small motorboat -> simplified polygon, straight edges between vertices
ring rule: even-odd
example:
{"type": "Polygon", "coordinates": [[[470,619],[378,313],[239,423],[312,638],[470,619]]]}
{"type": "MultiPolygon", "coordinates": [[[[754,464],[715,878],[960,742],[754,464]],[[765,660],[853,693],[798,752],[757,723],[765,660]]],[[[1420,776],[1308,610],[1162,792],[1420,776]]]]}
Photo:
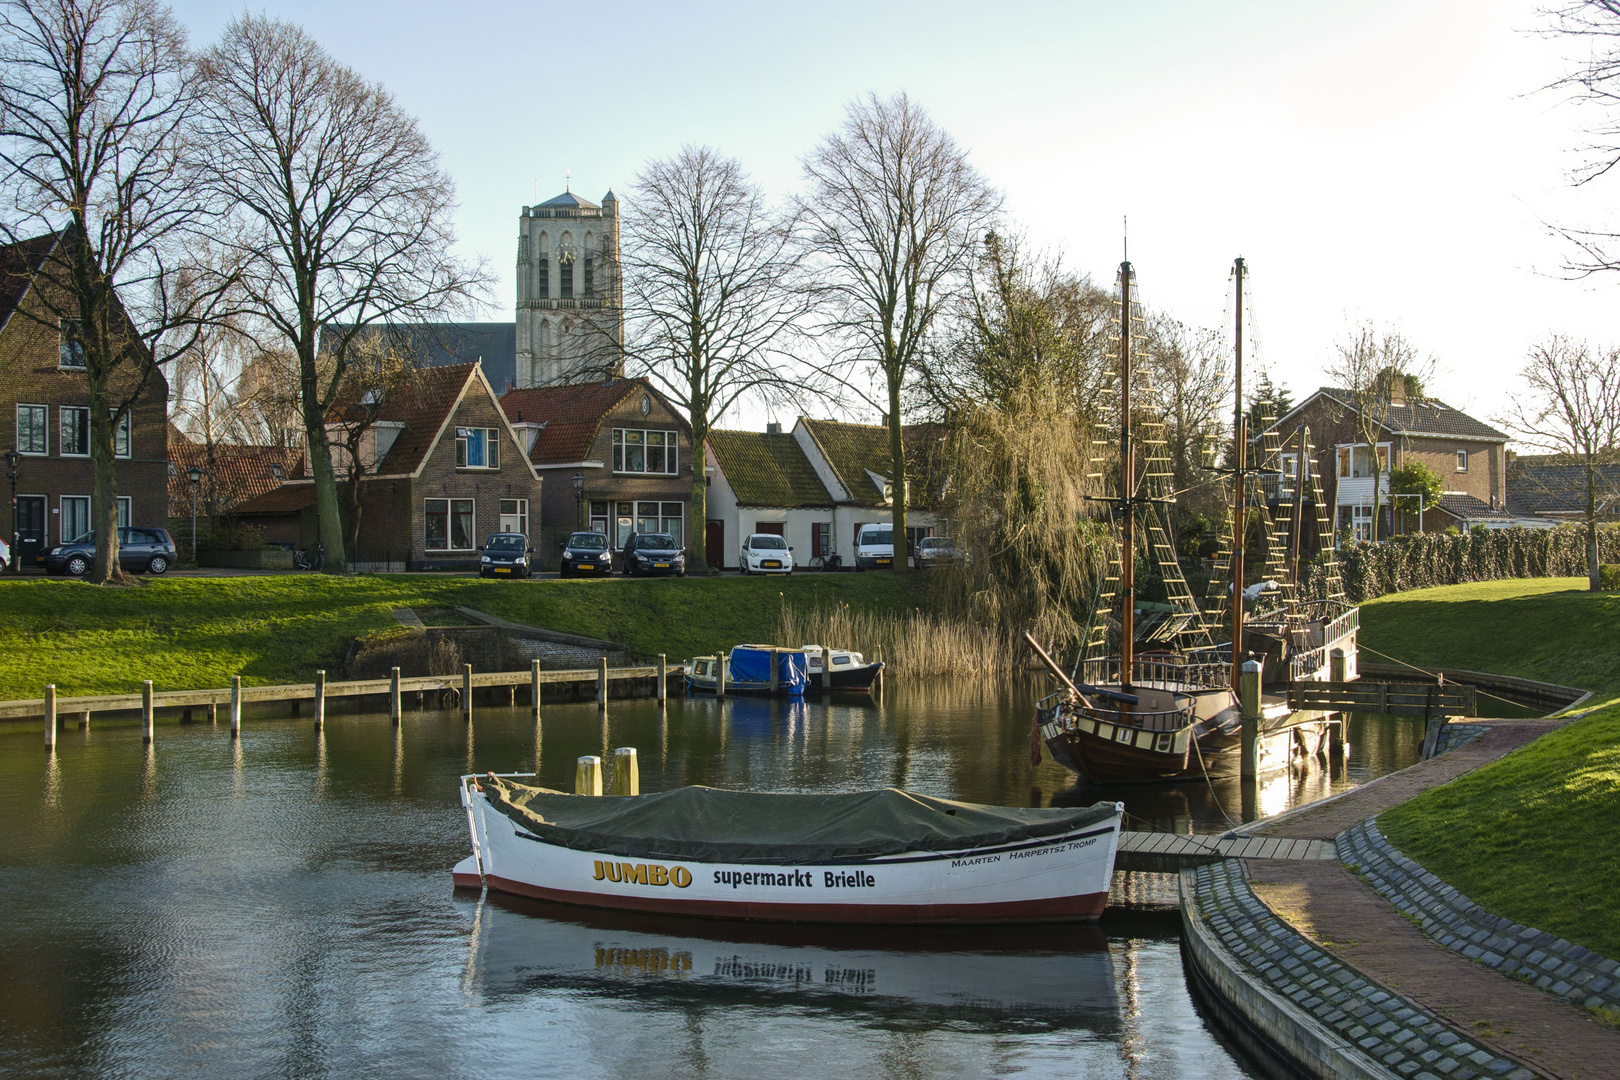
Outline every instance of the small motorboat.
{"type": "Polygon", "coordinates": [[[454,867],[454,884],[591,907],[725,918],[824,923],[974,923],[1090,921],[1103,912],[1112,875],[1124,805],[1104,801],[1088,807],[1018,808],[965,803],[891,789],[829,794],[754,793],[692,786],[644,796],[572,796],[535,786],[532,774],[462,776],[460,794],[468,816],[474,854],[454,867]]]}
{"type": "Polygon", "coordinates": [[[727,657],[701,657],[684,662],[686,685],[690,692],[715,692],[720,666],[725,663],[726,693],[794,695],[823,690],[870,692],[873,682],[884,667],[882,661],[867,663],[861,653],[811,644],[796,648],[754,644],[735,646],[727,657]],[[830,670],[830,688],[827,684],[829,676],[823,669],[824,658],[830,670]],[[773,665],[777,676],[774,684],[771,677],[773,665]]]}

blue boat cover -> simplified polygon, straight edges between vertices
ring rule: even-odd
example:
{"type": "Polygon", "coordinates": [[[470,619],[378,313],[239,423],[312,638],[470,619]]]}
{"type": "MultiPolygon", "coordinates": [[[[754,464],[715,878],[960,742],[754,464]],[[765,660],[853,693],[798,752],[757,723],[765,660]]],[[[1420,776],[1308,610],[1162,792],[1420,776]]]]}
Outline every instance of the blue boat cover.
{"type": "MultiPolygon", "coordinates": [[[[771,650],[738,646],[733,648],[730,655],[730,680],[739,683],[769,684],[771,680],[771,661],[773,654],[771,650]]],[[[808,679],[807,659],[802,651],[793,652],[779,651],[774,654],[777,659],[780,692],[790,695],[802,695],[805,691],[808,679]]]]}

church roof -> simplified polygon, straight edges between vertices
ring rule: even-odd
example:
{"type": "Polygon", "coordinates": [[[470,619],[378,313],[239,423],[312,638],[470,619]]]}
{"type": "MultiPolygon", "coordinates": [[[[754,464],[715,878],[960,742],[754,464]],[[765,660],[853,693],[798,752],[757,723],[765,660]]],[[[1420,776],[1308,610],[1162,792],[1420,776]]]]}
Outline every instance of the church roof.
{"type": "Polygon", "coordinates": [[[600,209],[599,204],[584,199],[570,192],[566,192],[538,205],[542,207],[554,207],[592,209],[600,209]]]}

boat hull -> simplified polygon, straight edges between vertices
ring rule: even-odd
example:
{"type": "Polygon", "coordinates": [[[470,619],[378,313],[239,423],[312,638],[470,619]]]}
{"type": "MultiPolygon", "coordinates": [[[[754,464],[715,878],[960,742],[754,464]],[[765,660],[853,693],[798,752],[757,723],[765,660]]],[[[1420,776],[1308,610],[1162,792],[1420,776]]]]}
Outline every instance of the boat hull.
{"type": "MultiPolygon", "coordinates": [[[[883,665],[880,661],[833,671],[831,687],[832,691],[869,692],[883,665]]],[[[726,690],[727,694],[773,695],[769,685],[749,682],[738,683],[728,680],[726,690]]],[[[709,676],[701,676],[689,672],[686,677],[687,689],[694,693],[715,693],[715,680],[709,676]]],[[[811,671],[807,676],[807,684],[803,693],[820,692],[823,687],[823,674],[819,671],[811,671]]],[[[778,688],[775,696],[800,696],[778,688]]]]}
{"type": "Polygon", "coordinates": [[[466,795],[476,843],[476,856],[454,870],[455,884],[587,907],[717,918],[829,923],[992,923],[1091,921],[1105,908],[1117,847],[1120,815],[1058,836],[995,848],[948,852],[918,852],[862,860],[781,865],[711,863],[693,860],[631,858],[558,846],[527,832],[475,790],[466,795]]]}

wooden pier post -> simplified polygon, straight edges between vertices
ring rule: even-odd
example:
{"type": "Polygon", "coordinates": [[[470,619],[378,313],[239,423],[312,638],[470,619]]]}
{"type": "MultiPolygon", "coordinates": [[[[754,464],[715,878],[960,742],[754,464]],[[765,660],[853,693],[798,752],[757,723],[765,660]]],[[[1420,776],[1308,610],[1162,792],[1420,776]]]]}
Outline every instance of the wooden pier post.
{"type": "Polygon", "coordinates": [[[472,714],[472,665],[463,663],[462,669],[461,708],[464,717],[470,721],[472,714]]]}
{"type": "Polygon", "coordinates": [[[1336,648],[1330,651],[1330,680],[1335,683],[1342,683],[1347,681],[1347,663],[1345,651],[1341,648],[1336,648]]]}
{"type": "Polygon", "coordinates": [[[822,646],[821,651],[821,663],[822,679],[821,688],[824,695],[830,694],[832,686],[831,657],[830,647],[822,646]]]}
{"type": "MultiPolygon", "coordinates": [[[[1344,648],[1335,648],[1330,651],[1330,679],[1333,683],[1341,685],[1347,681],[1347,658],[1344,648]]],[[[1345,734],[1346,714],[1341,713],[1329,725],[1329,739],[1330,751],[1342,751],[1346,741],[1345,734]]]]}
{"type": "Polygon", "coordinates": [[[401,679],[401,669],[397,666],[391,668],[390,680],[389,701],[390,716],[393,724],[398,727],[402,722],[401,679]]]}
{"type": "Polygon", "coordinates": [[[58,720],[57,711],[57,697],[55,684],[48,684],[45,689],[44,700],[44,735],[46,748],[54,750],[56,744],[58,720]]]}
{"type": "Polygon", "coordinates": [[[715,690],[717,699],[724,699],[726,691],[726,665],[725,661],[726,653],[722,653],[715,656],[715,667],[716,677],[715,690]]]}
{"type": "Polygon", "coordinates": [[[773,697],[778,693],[780,684],[779,667],[779,649],[773,646],[769,653],[770,676],[769,684],[770,692],[773,697]]]}
{"type": "MultiPolygon", "coordinates": [[[[872,686],[877,693],[881,694],[884,686],[884,669],[880,668],[875,674],[872,686]]],[[[883,664],[883,652],[881,647],[877,647],[875,651],[876,663],[883,664]]]]}
{"type": "Polygon", "coordinates": [[[323,728],[325,713],[325,688],[326,674],[325,670],[316,670],[315,675],[313,710],[314,714],[314,725],[317,730],[323,728]]]}
{"type": "Polygon", "coordinates": [[[667,673],[666,654],[658,653],[656,699],[661,704],[667,701],[667,673]]]}
{"type": "Polygon", "coordinates": [[[604,656],[600,658],[597,676],[597,703],[600,709],[606,709],[607,703],[607,688],[608,684],[607,665],[607,658],[604,656]]]}
{"type": "Polygon", "coordinates": [[[208,715],[208,720],[211,725],[217,726],[218,719],[217,716],[217,703],[211,702],[207,705],[208,715]]]}
{"type": "Polygon", "coordinates": [[[639,796],[639,770],[637,750],[633,747],[621,747],[614,750],[614,772],[612,793],[617,796],[639,796]]]}
{"type": "Polygon", "coordinates": [[[242,714],[241,679],[240,675],[232,675],[231,680],[230,703],[229,707],[231,734],[233,738],[239,737],[240,733],[242,714]]]}
{"type": "Polygon", "coordinates": [[[592,755],[578,757],[576,765],[575,795],[601,796],[603,792],[602,758],[592,755]]]}
{"type": "Polygon", "coordinates": [[[533,659],[531,663],[531,698],[532,714],[539,718],[541,706],[541,668],[539,659],[533,659]]]}
{"type": "Polygon", "coordinates": [[[88,730],[90,726],[90,711],[86,709],[78,713],[78,727],[83,730],[88,730]]]}
{"type": "Polygon", "coordinates": [[[1241,753],[1240,776],[1243,780],[1257,779],[1259,768],[1259,743],[1262,714],[1261,693],[1262,664],[1255,660],[1247,660],[1241,666],[1239,693],[1241,712],[1241,753]]]}
{"type": "Polygon", "coordinates": [[[149,744],[154,741],[154,723],[153,684],[151,680],[145,680],[142,684],[142,721],[143,743],[149,744]]]}

